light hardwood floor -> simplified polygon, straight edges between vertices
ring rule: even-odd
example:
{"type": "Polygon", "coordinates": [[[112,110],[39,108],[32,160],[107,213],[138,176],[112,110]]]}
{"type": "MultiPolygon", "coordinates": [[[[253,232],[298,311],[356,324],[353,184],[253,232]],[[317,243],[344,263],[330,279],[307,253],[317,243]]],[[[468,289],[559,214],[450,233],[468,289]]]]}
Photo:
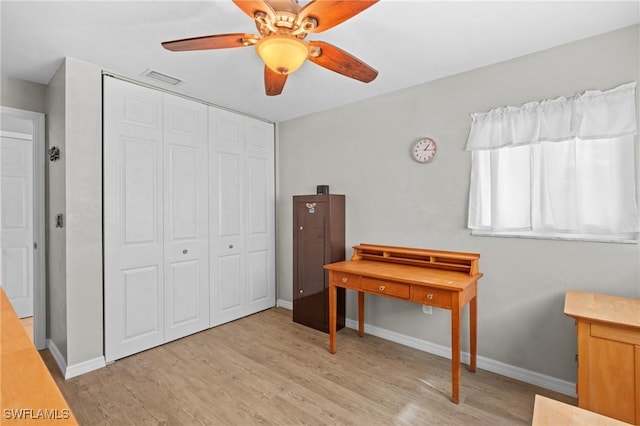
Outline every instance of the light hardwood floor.
{"type": "Polygon", "coordinates": [[[34,326],[33,321],[33,317],[28,317],[20,319],[20,321],[24,328],[30,340],[33,342],[34,330],[33,331],[34,326]]]}
{"type": "Polygon", "coordinates": [[[344,329],[338,333],[338,352],[332,356],[328,351],[328,335],[292,322],[290,310],[274,308],[117,361],[102,369],[64,381],[49,351],[40,352],[81,425],[105,424],[120,425],[164,424],[178,425],[325,424],[373,425],[392,424],[417,425],[506,425],[531,424],[535,393],[574,404],[575,399],[481,370],[474,374],[463,368],[460,392],[461,400],[459,406],[450,402],[450,360],[368,335],[360,339],[354,330],[344,329]]]}

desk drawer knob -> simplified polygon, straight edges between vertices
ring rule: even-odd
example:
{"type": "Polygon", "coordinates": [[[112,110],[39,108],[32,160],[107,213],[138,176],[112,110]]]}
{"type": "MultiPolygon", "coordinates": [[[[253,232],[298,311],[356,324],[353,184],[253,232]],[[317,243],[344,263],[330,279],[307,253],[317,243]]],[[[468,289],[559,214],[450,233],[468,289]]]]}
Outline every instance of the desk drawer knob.
{"type": "Polygon", "coordinates": [[[429,300],[432,300],[434,296],[433,293],[429,293],[427,296],[428,301],[429,300]]]}
{"type": "Polygon", "coordinates": [[[380,285],[382,286],[379,286],[379,291],[384,291],[386,287],[384,285],[380,285]]]}
{"type": "Polygon", "coordinates": [[[348,280],[348,278],[344,277],[343,277],[341,281],[344,283],[346,283],[348,280]]]}

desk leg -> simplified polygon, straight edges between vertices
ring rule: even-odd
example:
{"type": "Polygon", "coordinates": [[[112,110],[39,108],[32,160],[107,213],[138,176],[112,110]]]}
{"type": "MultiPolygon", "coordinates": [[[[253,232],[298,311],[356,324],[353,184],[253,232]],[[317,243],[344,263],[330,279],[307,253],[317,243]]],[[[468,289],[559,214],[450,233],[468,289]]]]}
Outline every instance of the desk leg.
{"type": "Polygon", "coordinates": [[[336,310],[337,289],[335,285],[331,284],[331,279],[328,287],[329,293],[329,338],[330,336],[329,349],[330,353],[334,354],[336,351],[336,336],[337,308],[336,310]]]}
{"type": "Polygon", "coordinates": [[[459,388],[461,372],[460,369],[460,322],[461,312],[459,300],[459,294],[455,293],[453,296],[453,301],[451,313],[451,323],[452,331],[451,329],[452,347],[451,367],[452,381],[452,394],[451,401],[457,404],[459,403],[459,388]]]}
{"type": "Polygon", "coordinates": [[[471,300],[469,305],[470,327],[470,364],[469,369],[472,373],[476,371],[477,340],[477,294],[471,300]]]}
{"type": "Polygon", "coordinates": [[[364,292],[358,291],[358,335],[361,337],[365,336],[364,335],[364,292]]]}

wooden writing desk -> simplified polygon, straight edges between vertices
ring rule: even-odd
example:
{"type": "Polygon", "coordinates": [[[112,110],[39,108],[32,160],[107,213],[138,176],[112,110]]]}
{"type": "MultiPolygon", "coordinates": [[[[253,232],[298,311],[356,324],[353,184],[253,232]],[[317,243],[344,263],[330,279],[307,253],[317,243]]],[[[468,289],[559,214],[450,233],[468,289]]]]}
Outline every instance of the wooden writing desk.
{"type": "Polygon", "coordinates": [[[77,421],[50,373],[33,344],[29,338],[4,291],[0,287],[0,424],[33,425],[77,425],[77,421]]]}
{"type": "Polygon", "coordinates": [[[460,320],[462,308],[469,302],[470,332],[470,361],[469,370],[474,372],[476,368],[477,314],[477,282],[483,275],[478,271],[480,254],[430,250],[413,248],[361,244],[355,247],[351,260],[328,264],[323,267],[329,271],[329,315],[330,353],[336,353],[336,296],[338,287],[354,290],[358,292],[358,336],[364,336],[364,293],[380,295],[451,310],[452,374],[452,401],[457,404],[459,400],[460,362],[460,320]]]}

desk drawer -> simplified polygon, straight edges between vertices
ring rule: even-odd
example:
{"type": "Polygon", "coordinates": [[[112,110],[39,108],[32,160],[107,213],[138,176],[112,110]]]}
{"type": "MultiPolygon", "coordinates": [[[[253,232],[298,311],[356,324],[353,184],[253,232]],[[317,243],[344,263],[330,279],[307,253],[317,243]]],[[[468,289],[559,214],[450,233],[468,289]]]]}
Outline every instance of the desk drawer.
{"type": "Polygon", "coordinates": [[[362,290],[374,293],[408,299],[410,294],[410,286],[407,284],[397,283],[388,281],[378,280],[366,278],[362,278],[360,287],[362,290]]]}
{"type": "Polygon", "coordinates": [[[332,282],[336,285],[350,288],[354,289],[358,289],[359,287],[360,276],[341,272],[332,271],[332,282]]]}
{"type": "Polygon", "coordinates": [[[434,288],[414,285],[411,300],[411,301],[426,305],[434,306],[444,308],[451,309],[451,292],[444,290],[434,288]]]}

